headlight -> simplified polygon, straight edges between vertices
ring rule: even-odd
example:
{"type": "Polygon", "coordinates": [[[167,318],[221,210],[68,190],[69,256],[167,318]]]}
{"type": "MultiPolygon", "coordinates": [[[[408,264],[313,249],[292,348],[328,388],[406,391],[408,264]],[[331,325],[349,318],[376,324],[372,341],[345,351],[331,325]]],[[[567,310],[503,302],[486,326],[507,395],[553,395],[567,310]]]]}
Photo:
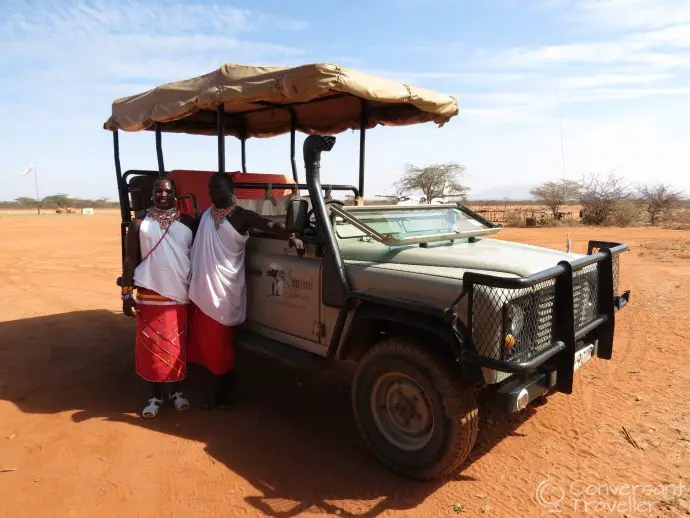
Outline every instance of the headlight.
{"type": "Polygon", "coordinates": [[[509,350],[516,345],[524,340],[523,333],[527,316],[527,310],[531,299],[529,294],[512,300],[503,304],[503,342],[505,349],[509,350]]]}
{"type": "Polygon", "coordinates": [[[525,321],[525,310],[523,306],[519,304],[516,304],[514,300],[513,302],[504,303],[503,312],[503,324],[505,333],[510,333],[514,335],[520,334],[523,329],[525,321]]]}

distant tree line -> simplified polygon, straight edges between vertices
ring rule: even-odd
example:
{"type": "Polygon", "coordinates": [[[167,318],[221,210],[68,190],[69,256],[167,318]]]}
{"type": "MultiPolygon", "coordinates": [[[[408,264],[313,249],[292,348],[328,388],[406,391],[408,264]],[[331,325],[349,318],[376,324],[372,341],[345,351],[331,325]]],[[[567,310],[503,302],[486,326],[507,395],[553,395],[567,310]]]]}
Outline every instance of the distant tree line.
{"type": "Polygon", "coordinates": [[[623,212],[629,213],[639,210],[645,213],[648,221],[653,225],[670,214],[672,210],[678,207],[683,200],[681,193],[675,190],[669,185],[661,183],[639,184],[634,186],[626,184],[623,179],[610,172],[605,176],[594,174],[588,176],[579,181],[565,179],[542,183],[529,191],[534,197],[550,209],[555,219],[561,207],[570,203],[579,203],[582,207],[580,216],[583,224],[600,225],[610,222],[613,217],[623,212]]]}
{"type": "MultiPolygon", "coordinates": [[[[57,194],[44,197],[40,201],[40,207],[46,209],[69,208],[74,208],[78,209],[85,208],[119,208],[119,202],[115,201],[111,201],[106,198],[90,199],[71,197],[66,194],[57,194]]],[[[36,208],[39,203],[35,198],[25,197],[20,197],[12,201],[0,201],[0,208],[7,209],[23,209],[36,208]]]]}
{"type": "MultiPolygon", "coordinates": [[[[584,224],[597,225],[612,223],[629,223],[638,218],[640,214],[644,214],[648,222],[654,225],[664,219],[668,220],[673,210],[690,202],[683,199],[680,192],[663,183],[654,183],[630,185],[610,171],[607,175],[593,174],[584,177],[579,181],[568,179],[545,182],[529,190],[536,201],[546,206],[552,214],[554,220],[560,219],[561,209],[568,204],[576,203],[581,205],[580,219],[584,224]]],[[[403,173],[395,186],[399,197],[419,195],[421,200],[426,203],[432,203],[435,199],[451,197],[466,201],[469,189],[460,181],[466,169],[463,165],[453,162],[428,165],[421,167],[407,163],[403,173]]]]}

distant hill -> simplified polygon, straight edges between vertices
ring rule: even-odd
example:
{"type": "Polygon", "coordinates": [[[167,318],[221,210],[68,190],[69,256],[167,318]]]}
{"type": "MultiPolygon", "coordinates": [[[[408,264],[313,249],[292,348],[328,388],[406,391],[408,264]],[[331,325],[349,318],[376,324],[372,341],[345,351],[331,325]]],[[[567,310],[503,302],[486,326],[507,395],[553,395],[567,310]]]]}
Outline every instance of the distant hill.
{"type": "Polygon", "coordinates": [[[533,196],[529,192],[533,186],[529,185],[502,185],[475,192],[471,191],[468,196],[470,201],[497,200],[502,200],[507,199],[513,201],[523,201],[532,200],[533,196]]]}

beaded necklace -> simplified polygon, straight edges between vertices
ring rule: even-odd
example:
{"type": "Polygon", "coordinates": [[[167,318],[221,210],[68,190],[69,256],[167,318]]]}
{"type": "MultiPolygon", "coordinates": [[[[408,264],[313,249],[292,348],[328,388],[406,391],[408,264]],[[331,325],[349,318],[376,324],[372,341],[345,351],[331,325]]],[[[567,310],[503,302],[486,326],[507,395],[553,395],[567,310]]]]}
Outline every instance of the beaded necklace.
{"type": "Polygon", "coordinates": [[[170,224],[174,221],[178,220],[180,216],[178,209],[174,207],[170,209],[162,209],[154,207],[150,207],[147,212],[149,216],[157,222],[163,230],[166,230],[170,224]]]}
{"type": "Polygon", "coordinates": [[[230,206],[225,208],[217,208],[214,206],[211,207],[211,215],[216,228],[217,229],[227,217],[235,212],[236,205],[234,204],[230,206]]]}

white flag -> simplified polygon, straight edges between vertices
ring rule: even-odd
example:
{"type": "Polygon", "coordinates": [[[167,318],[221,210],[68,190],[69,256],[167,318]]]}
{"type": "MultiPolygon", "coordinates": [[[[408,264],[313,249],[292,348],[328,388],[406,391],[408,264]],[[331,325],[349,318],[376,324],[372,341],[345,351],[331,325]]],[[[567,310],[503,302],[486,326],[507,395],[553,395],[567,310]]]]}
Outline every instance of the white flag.
{"type": "Polygon", "coordinates": [[[34,170],[35,168],[34,164],[30,164],[21,174],[22,177],[28,174],[34,170]]]}

